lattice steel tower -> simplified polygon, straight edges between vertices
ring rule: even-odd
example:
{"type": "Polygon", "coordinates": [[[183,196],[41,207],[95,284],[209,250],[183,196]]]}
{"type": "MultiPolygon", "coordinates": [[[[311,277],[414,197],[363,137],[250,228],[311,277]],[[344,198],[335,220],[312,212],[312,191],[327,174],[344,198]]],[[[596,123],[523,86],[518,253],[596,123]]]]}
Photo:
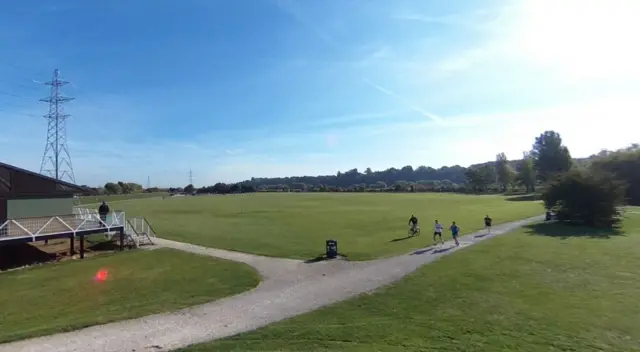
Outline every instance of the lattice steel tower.
{"type": "Polygon", "coordinates": [[[75,184],[75,177],[67,145],[66,126],[66,120],[70,115],[64,113],[63,104],[74,99],[70,97],[66,97],[61,94],[60,88],[70,82],[59,79],[59,70],[55,68],[52,80],[43,84],[51,86],[49,97],[40,99],[41,102],[49,103],[49,107],[48,114],[44,116],[48,121],[47,139],[41,164],[40,173],[54,178],[58,180],[64,180],[75,184]]]}

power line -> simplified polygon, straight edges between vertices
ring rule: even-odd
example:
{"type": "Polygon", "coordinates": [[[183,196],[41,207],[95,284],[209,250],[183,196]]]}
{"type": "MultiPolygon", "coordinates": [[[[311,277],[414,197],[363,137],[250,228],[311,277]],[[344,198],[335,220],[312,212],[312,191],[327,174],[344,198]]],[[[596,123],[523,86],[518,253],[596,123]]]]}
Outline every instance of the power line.
{"type": "Polygon", "coordinates": [[[24,96],[23,96],[10,93],[0,92],[0,95],[8,96],[12,97],[21,98],[28,98],[24,96]]]}
{"type": "Polygon", "coordinates": [[[49,104],[48,114],[44,116],[48,121],[47,139],[39,173],[50,176],[58,180],[62,180],[65,178],[72,183],[75,183],[75,177],[67,145],[66,126],[66,120],[70,115],[64,113],[63,104],[74,99],[70,97],[66,97],[61,94],[60,88],[70,82],[59,79],[59,70],[55,68],[52,80],[43,84],[51,85],[50,96],[39,100],[49,104]]]}

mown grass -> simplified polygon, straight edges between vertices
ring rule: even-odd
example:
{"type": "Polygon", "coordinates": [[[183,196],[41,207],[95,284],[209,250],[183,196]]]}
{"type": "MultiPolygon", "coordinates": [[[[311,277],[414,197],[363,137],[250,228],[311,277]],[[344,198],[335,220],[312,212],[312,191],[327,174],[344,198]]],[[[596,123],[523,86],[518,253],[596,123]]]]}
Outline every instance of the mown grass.
{"type": "Polygon", "coordinates": [[[433,221],[437,219],[446,225],[455,220],[465,234],[480,229],[483,225],[482,219],[488,213],[496,224],[543,214],[541,203],[527,201],[511,202],[500,196],[480,196],[428,193],[416,194],[253,194],[218,196],[179,197],[120,203],[117,208],[124,210],[129,216],[142,215],[148,219],[160,237],[212,247],[253,253],[270,256],[309,259],[323,254],[326,239],[337,239],[339,251],[351,260],[364,260],[402,253],[424,246],[430,239],[433,221]],[[419,218],[423,236],[407,239],[407,222],[412,213],[419,218]]]}
{"type": "Polygon", "coordinates": [[[82,197],[78,200],[78,204],[84,204],[82,205],[92,204],[96,204],[100,203],[104,201],[108,203],[113,202],[118,202],[128,200],[142,199],[149,198],[153,198],[165,196],[169,194],[166,192],[154,192],[152,193],[141,193],[123,194],[111,195],[89,196],[82,197]]]}
{"type": "Polygon", "coordinates": [[[32,337],[73,330],[89,326],[179,309],[211,301],[251,289],[259,284],[259,275],[247,265],[166,249],[158,249],[151,251],[134,251],[101,256],[79,261],[69,261],[38,267],[13,271],[0,274],[0,343],[32,337]],[[108,269],[107,281],[96,282],[92,279],[100,268],[108,269]]]}
{"type": "Polygon", "coordinates": [[[627,351],[640,350],[640,273],[637,269],[640,265],[640,216],[629,214],[621,233],[611,233],[546,224],[530,226],[514,233],[486,241],[425,266],[398,283],[369,295],[365,295],[255,331],[211,343],[184,348],[181,352],[232,351],[506,351],[627,351]]]}

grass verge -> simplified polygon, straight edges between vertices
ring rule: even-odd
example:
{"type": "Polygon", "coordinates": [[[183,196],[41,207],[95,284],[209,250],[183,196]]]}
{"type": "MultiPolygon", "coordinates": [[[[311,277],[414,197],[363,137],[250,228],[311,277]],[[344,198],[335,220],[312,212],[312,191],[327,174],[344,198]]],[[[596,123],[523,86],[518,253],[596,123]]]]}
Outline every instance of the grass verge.
{"type": "Polygon", "coordinates": [[[124,210],[129,216],[142,215],[148,219],[160,237],[212,247],[272,256],[299,259],[310,259],[324,253],[325,239],[337,239],[339,252],[352,260],[365,260],[402,253],[424,246],[429,241],[433,222],[436,218],[446,226],[455,220],[465,234],[480,229],[483,225],[482,220],[486,214],[491,215],[497,224],[542,214],[543,210],[541,203],[528,201],[506,201],[502,196],[479,196],[429,193],[415,194],[276,194],[272,193],[218,196],[180,197],[161,200],[143,200],[119,204],[118,208],[124,210]],[[407,222],[412,213],[419,218],[423,236],[407,238],[407,222]]]}
{"type": "Polygon", "coordinates": [[[607,233],[548,224],[530,226],[517,232],[484,242],[425,266],[398,283],[371,294],[362,296],[252,332],[210,343],[185,348],[180,352],[236,351],[510,351],[627,351],[640,349],[640,306],[636,303],[640,290],[640,256],[637,249],[640,245],[640,216],[632,215],[626,219],[622,233],[607,233]]]}
{"type": "Polygon", "coordinates": [[[77,261],[68,261],[50,265],[15,271],[0,274],[0,343],[32,337],[74,330],[84,327],[174,310],[204,303],[251,289],[259,284],[259,275],[247,265],[195,255],[169,249],[158,249],[151,251],[131,251],[77,261]],[[109,274],[106,281],[94,283],[93,276],[100,268],[106,268],[109,274]]]}

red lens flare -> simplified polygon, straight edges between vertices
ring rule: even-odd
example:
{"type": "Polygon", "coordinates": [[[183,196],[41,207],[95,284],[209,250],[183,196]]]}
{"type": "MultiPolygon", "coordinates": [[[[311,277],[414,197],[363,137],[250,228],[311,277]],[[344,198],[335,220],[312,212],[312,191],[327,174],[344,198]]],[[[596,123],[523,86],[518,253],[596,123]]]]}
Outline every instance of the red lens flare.
{"type": "Polygon", "coordinates": [[[104,281],[107,279],[108,275],[108,270],[104,269],[101,269],[97,271],[94,277],[94,281],[104,281]]]}

